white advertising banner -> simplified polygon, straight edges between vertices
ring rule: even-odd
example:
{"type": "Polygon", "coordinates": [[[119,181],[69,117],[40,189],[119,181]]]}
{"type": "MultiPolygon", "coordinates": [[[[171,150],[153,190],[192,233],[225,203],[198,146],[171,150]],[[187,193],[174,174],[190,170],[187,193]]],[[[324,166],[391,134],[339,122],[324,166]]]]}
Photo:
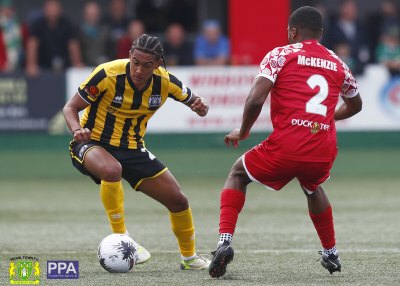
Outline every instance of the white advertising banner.
{"type": "Polygon", "coordinates": [[[338,130],[353,131],[359,130],[370,131],[393,130],[400,130],[400,78],[391,78],[390,75],[385,67],[380,65],[369,65],[365,70],[364,74],[356,78],[359,85],[360,94],[363,101],[363,110],[355,116],[345,120],[339,121],[336,124],[338,130]]]}
{"type": "MultiPolygon", "coordinates": [[[[209,114],[203,118],[196,115],[186,106],[171,99],[168,100],[149,122],[148,127],[148,133],[195,132],[226,132],[240,126],[244,104],[254,78],[258,71],[257,65],[247,67],[172,67],[168,69],[197,95],[205,98],[210,106],[209,114]]],[[[337,129],[342,131],[375,130],[400,130],[400,79],[391,80],[389,75],[384,67],[372,65],[366,68],[365,73],[357,78],[363,102],[363,108],[362,112],[353,117],[343,121],[337,122],[337,129]]],[[[90,73],[91,69],[70,69],[67,73],[67,96],[72,96],[80,85],[90,73]]],[[[272,127],[269,114],[270,102],[268,99],[259,118],[251,131],[271,131],[272,127]]]]}
{"type": "MultiPolygon", "coordinates": [[[[210,107],[207,117],[199,117],[186,106],[179,103],[173,100],[168,100],[161,110],[155,114],[149,124],[149,130],[160,132],[185,132],[189,131],[194,132],[225,132],[240,126],[245,101],[255,76],[259,70],[256,66],[249,67],[212,67],[214,68],[200,67],[172,68],[169,70],[197,95],[202,97],[206,100],[210,107]]],[[[269,99],[264,107],[262,112],[253,129],[254,130],[270,130],[272,128],[269,116],[269,99]]]]}

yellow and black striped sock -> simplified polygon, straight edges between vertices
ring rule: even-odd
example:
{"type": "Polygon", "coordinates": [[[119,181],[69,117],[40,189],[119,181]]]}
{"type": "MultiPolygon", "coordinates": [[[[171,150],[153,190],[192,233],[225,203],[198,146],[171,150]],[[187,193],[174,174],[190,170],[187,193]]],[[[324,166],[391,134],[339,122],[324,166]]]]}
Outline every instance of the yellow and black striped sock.
{"type": "Polygon", "coordinates": [[[191,258],[196,254],[195,247],[195,231],[193,221],[191,207],[181,212],[175,213],[170,213],[170,218],[172,229],[178,241],[179,248],[181,253],[182,257],[187,258],[191,258]]]}
{"type": "Polygon", "coordinates": [[[124,217],[124,194],[121,180],[118,182],[107,182],[102,180],[100,188],[100,196],[108,218],[113,233],[125,233],[126,229],[124,217]]]}

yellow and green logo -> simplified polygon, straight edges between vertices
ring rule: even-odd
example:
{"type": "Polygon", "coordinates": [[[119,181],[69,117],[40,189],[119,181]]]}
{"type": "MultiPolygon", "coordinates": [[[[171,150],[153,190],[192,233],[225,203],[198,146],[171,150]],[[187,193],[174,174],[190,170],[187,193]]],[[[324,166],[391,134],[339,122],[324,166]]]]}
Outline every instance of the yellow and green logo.
{"type": "Polygon", "coordinates": [[[9,271],[10,281],[11,285],[38,285],[40,282],[40,268],[39,259],[35,257],[23,256],[15,257],[10,259],[9,271]]]}

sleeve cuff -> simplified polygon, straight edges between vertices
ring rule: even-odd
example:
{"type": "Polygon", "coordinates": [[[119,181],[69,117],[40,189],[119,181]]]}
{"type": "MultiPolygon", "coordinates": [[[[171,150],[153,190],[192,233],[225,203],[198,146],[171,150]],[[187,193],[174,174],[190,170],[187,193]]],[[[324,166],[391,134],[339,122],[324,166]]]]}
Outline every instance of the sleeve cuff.
{"type": "Polygon", "coordinates": [[[264,73],[258,73],[260,74],[256,75],[255,79],[257,79],[259,77],[263,77],[268,79],[273,83],[275,83],[275,79],[271,76],[263,74],[264,73]]]}
{"type": "Polygon", "coordinates": [[[79,89],[78,88],[78,93],[81,98],[87,103],[90,105],[92,102],[90,102],[81,94],[81,90],[79,89]]]}

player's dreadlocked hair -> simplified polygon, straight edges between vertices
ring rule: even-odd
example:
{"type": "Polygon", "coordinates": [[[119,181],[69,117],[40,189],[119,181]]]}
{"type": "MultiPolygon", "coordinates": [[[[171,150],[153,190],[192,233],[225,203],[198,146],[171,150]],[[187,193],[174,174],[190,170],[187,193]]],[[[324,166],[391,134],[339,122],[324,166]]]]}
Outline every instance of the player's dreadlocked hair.
{"type": "Polygon", "coordinates": [[[317,35],[322,31],[323,27],[322,15],[317,9],[309,6],[303,6],[294,11],[291,15],[289,19],[289,26],[292,27],[297,28],[304,31],[305,30],[314,34],[317,35]]]}
{"type": "Polygon", "coordinates": [[[164,51],[160,41],[157,37],[148,35],[146,34],[142,34],[141,36],[134,41],[131,47],[130,51],[131,53],[136,49],[143,52],[148,53],[155,55],[157,60],[162,59],[163,65],[165,69],[166,67],[166,61],[164,55],[164,51]]]}

